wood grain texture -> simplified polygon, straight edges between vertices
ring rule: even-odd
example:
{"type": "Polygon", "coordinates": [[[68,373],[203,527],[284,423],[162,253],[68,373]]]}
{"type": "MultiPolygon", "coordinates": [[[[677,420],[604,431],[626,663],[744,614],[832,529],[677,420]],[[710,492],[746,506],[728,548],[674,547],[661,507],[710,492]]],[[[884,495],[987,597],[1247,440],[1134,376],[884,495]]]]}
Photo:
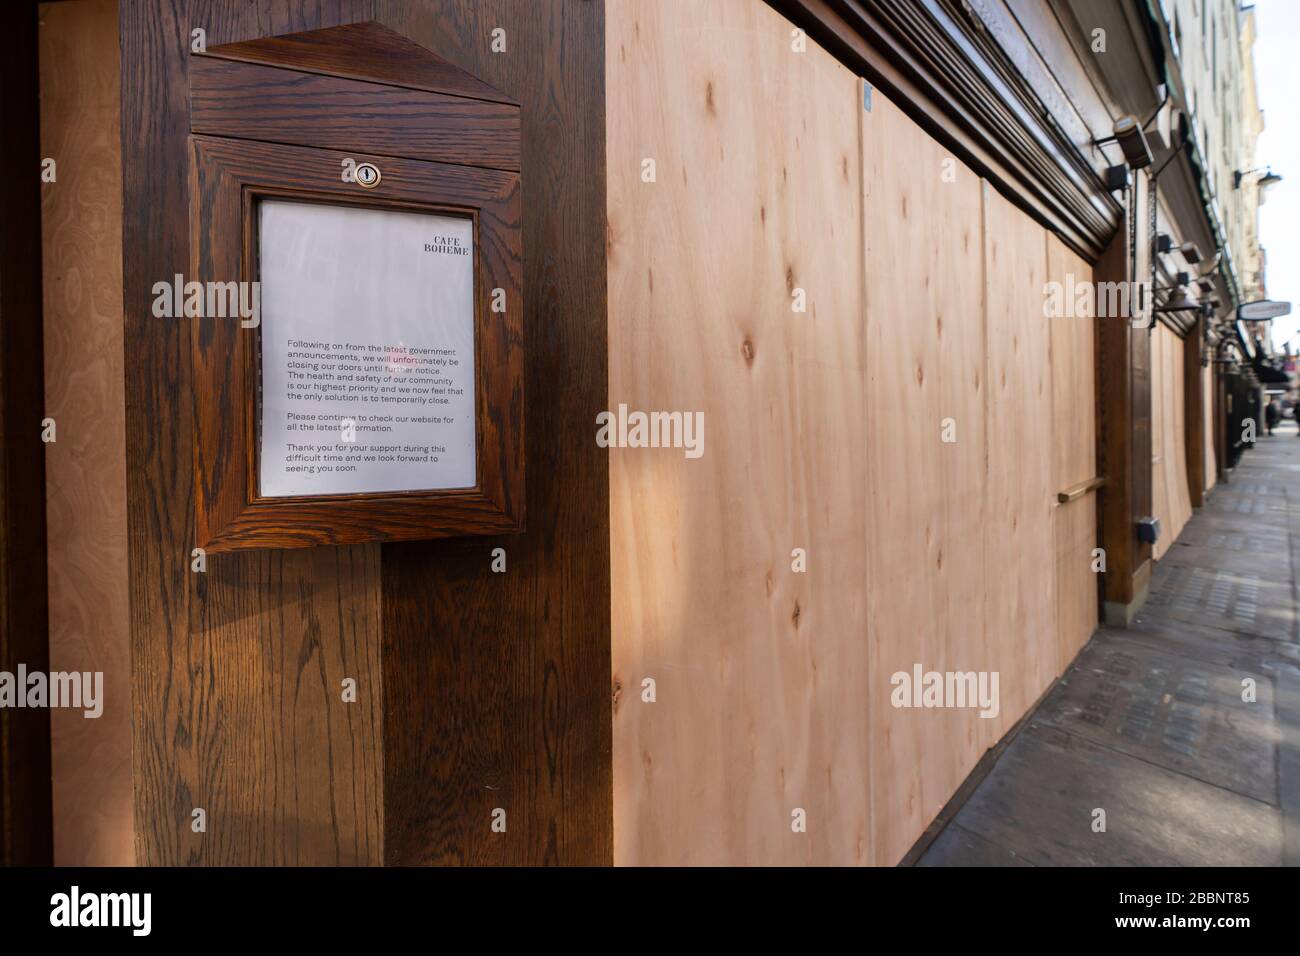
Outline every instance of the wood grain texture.
{"type": "Polygon", "coordinates": [[[863,170],[867,339],[866,468],[869,567],[867,595],[872,681],[869,692],[874,863],[891,866],[901,858],[969,773],[985,746],[982,718],[966,709],[904,709],[891,706],[889,676],[914,670],[963,671],[986,669],[983,620],[987,590],[992,586],[983,548],[986,521],[986,362],[980,179],[953,159],[950,182],[943,177],[950,154],[875,90],[870,113],[863,113],[863,170]]]}
{"type": "MultiPolygon", "coordinates": [[[[1132,405],[1130,358],[1134,330],[1130,322],[1099,320],[1097,324],[1097,471],[1106,477],[1108,484],[1097,492],[1100,542],[1107,556],[1107,571],[1103,578],[1103,600],[1114,605],[1127,605],[1132,598],[1131,589],[1136,557],[1132,521],[1132,470],[1133,439],[1130,415],[1132,405]]],[[[1127,234],[1122,229],[1097,264],[1093,277],[1098,283],[1127,281],[1129,265],[1127,234]]]]}
{"type": "MultiPolygon", "coordinates": [[[[1139,519],[1153,514],[1153,484],[1150,464],[1155,433],[1152,426],[1152,350],[1153,332],[1146,324],[1130,330],[1127,386],[1131,392],[1127,427],[1131,430],[1132,447],[1129,503],[1131,510],[1121,532],[1123,538],[1133,550],[1133,598],[1140,600],[1144,594],[1143,582],[1148,581],[1152,568],[1153,546],[1137,539],[1136,523],[1139,519]]],[[[1153,183],[1148,176],[1133,176],[1133,200],[1130,207],[1138,218],[1137,236],[1148,236],[1147,213],[1153,183]]],[[[1133,254],[1133,280],[1144,282],[1151,273],[1152,242],[1139,238],[1133,254]]],[[[1148,322],[1156,321],[1153,315],[1147,314],[1148,322]]]]}
{"type": "Polygon", "coordinates": [[[40,36],[42,154],[57,160],[57,181],[44,186],[42,209],[44,289],[45,412],[57,422],[59,440],[46,448],[46,500],[49,576],[51,671],[103,673],[102,716],[88,720],[81,710],[51,710],[55,864],[80,866],[129,865],[133,862],[130,677],[125,454],[126,443],[122,375],[122,234],[118,14],[117,0],[78,0],[42,6],[40,36]]]}
{"type": "Polygon", "coordinates": [[[1215,392],[1218,386],[1215,380],[1213,363],[1202,368],[1203,427],[1204,431],[1203,448],[1205,456],[1204,473],[1206,493],[1217,485],[1218,468],[1215,435],[1215,392]]]}
{"type": "Polygon", "coordinates": [[[1161,521],[1161,534],[1153,549],[1153,557],[1159,561],[1168,551],[1192,515],[1187,473],[1185,407],[1184,341],[1161,323],[1152,332],[1152,385],[1153,483],[1154,515],[1161,521]]]}
{"type": "Polygon", "coordinates": [[[441,209],[474,217],[474,330],[476,486],[461,490],[265,498],[258,493],[259,458],[257,394],[260,331],[245,329],[232,318],[203,317],[193,320],[196,543],[210,551],[301,547],[514,531],[522,528],[524,514],[523,389],[523,307],[491,312],[492,290],[503,289],[506,303],[521,303],[520,176],[509,172],[354,154],[355,161],[374,161],[386,172],[381,183],[365,192],[339,178],[343,153],[194,135],[192,174],[192,274],[203,282],[257,281],[256,203],[261,196],[392,209],[441,209]]]}
{"type": "Polygon", "coordinates": [[[1074,501],[1058,505],[1053,515],[1053,532],[1055,555],[1057,674],[1064,673],[1096,630],[1099,622],[1099,574],[1093,570],[1093,550],[1099,546],[1097,540],[1097,498],[1095,493],[1089,493],[1074,501]]]}
{"type": "Polygon", "coordinates": [[[387,84],[518,106],[514,99],[414,42],[379,23],[371,22],[345,24],[314,31],[227,44],[207,50],[209,56],[241,62],[258,63],[307,72],[387,84]]]}
{"type": "Polygon", "coordinates": [[[200,757],[198,775],[185,794],[207,811],[208,833],[181,835],[188,862],[231,861],[252,865],[363,865],[381,862],[382,749],[379,740],[382,706],[379,605],[375,599],[380,570],[374,546],[214,557],[197,590],[190,636],[205,684],[202,694],[191,696],[188,709],[171,711],[182,725],[195,728],[192,753],[200,757]],[[356,680],[356,702],[343,702],[343,679],[356,680]],[[266,586],[276,586],[276,604],[267,607],[266,586]]]}
{"type": "Polygon", "coordinates": [[[519,101],[523,126],[524,344],[526,386],[535,398],[526,405],[527,533],[511,537],[383,545],[385,857],[389,863],[609,864],[613,858],[611,809],[609,479],[607,455],[595,443],[595,417],[607,402],[604,24],[604,3],[563,0],[384,0],[377,19],[519,101]],[[491,31],[505,29],[509,53],[491,52],[491,31]],[[492,810],[507,812],[507,832],[492,833],[492,810]],[[506,572],[492,572],[492,549],[506,549],[506,572]]]}
{"type": "Polygon", "coordinates": [[[610,449],[610,502],[613,611],[615,861],[620,864],[854,864],[870,860],[867,716],[866,538],[859,94],[856,78],[821,49],[791,52],[789,23],[761,2],[618,2],[609,3],[607,37],[611,408],[704,411],[707,439],[703,456],[688,461],[680,449],[610,449]],[[806,290],[807,312],[792,312],[792,290],[806,290]],[[656,182],[641,182],[643,158],[656,161],[656,182]],[[642,681],[657,681],[657,702],[642,702],[642,681]],[[807,573],[791,568],[794,548],[807,551],[807,573]],[[796,808],[807,813],[807,833],[791,832],[796,808]]]}
{"type": "Polygon", "coordinates": [[[234,62],[201,55],[191,58],[190,69],[192,124],[197,133],[321,148],[349,150],[428,161],[519,170],[520,140],[520,113],[516,106],[254,64],[234,62]]]}
{"type": "MultiPolygon", "coordinates": [[[[1060,491],[1096,476],[1096,319],[1095,310],[1077,296],[1064,315],[1054,316],[1048,322],[1050,337],[1050,363],[1052,374],[1052,408],[1055,425],[1051,437],[1054,490],[1060,491]]],[[[1066,291],[1093,285],[1093,270],[1090,264],[1067,247],[1055,236],[1047,234],[1047,257],[1048,281],[1059,284],[1066,291]]]]}
{"type": "Polygon", "coordinates": [[[1187,377],[1185,373],[1187,342],[1171,332],[1165,358],[1164,381],[1165,401],[1170,405],[1165,427],[1165,448],[1169,457],[1169,467],[1165,472],[1165,479],[1169,485],[1170,519],[1178,528],[1168,540],[1175,541],[1192,517],[1192,499],[1187,477],[1187,377]]]}
{"type": "Polygon", "coordinates": [[[1151,459],[1152,487],[1152,515],[1160,520],[1161,528],[1159,539],[1152,548],[1152,557],[1158,561],[1169,547],[1171,536],[1177,532],[1171,525],[1170,484],[1168,480],[1168,471],[1172,464],[1166,461],[1166,454],[1173,450],[1166,447],[1166,419],[1171,413],[1170,401],[1173,384],[1166,379],[1166,366],[1167,338],[1172,335],[1163,325],[1158,324],[1151,333],[1152,392],[1151,413],[1152,452],[1151,459]]]}
{"type": "MultiPolygon", "coordinates": [[[[1148,372],[1149,333],[1146,328],[1134,327],[1132,322],[1110,317],[1097,322],[1098,443],[1096,463],[1108,482],[1098,493],[1100,541],[1107,558],[1107,570],[1103,578],[1103,594],[1108,620],[1114,615],[1122,625],[1137,610],[1150,574],[1150,546],[1137,542],[1136,519],[1151,512],[1150,424],[1150,394],[1148,372]]],[[[1133,276],[1127,224],[1119,231],[1096,265],[1093,276],[1098,283],[1129,282],[1133,276]]],[[[1144,206],[1134,198],[1130,207],[1140,210],[1144,206]]],[[[1135,183],[1140,186],[1145,178],[1137,176],[1135,183]]]]}
{"type": "Polygon", "coordinates": [[[183,322],[151,317],[152,284],[189,269],[188,96],[189,30],[202,24],[210,45],[372,18],[374,3],[348,0],[197,0],[177,4],[154,0],[121,0],[124,214],[125,388],[127,419],[127,473],[134,734],[136,859],[142,864],[377,863],[382,860],[380,574],[378,546],[209,556],[206,573],[192,573],[193,491],[190,330],[183,322]],[[347,705],[340,697],[343,676],[357,678],[358,701],[347,705]],[[207,832],[191,831],[192,809],[207,810],[207,832]]]}
{"type": "MultiPolygon", "coordinates": [[[[0,152],[0,338],[0,669],[13,673],[21,662],[32,670],[48,670],[45,498],[45,446],[40,439],[44,405],[41,305],[40,147],[36,4],[0,5],[0,123],[5,133],[5,147],[0,152]]],[[[0,708],[0,865],[49,865],[52,861],[49,710],[0,708]]]]}
{"type": "MultiPolygon", "coordinates": [[[[1053,488],[1059,493],[1097,476],[1096,310],[1077,298],[1065,314],[1049,319],[1052,402],[1053,488]]],[[[1097,522],[1097,499],[1095,491],[1054,507],[1052,517],[1056,568],[1056,629],[1058,649],[1057,673],[1064,672],[1098,626],[1100,575],[1093,570],[1093,549],[1098,547],[1097,522]]],[[[1092,266],[1049,233],[1047,239],[1047,281],[1058,283],[1065,290],[1084,288],[1094,281],[1092,266]]],[[[1110,317],[1099,321],[1124,322],[1122,318],[1110,317]]]]}
{"type": "Polygon", "coordinates": [[[1043,317],[1043,293],[1047,271],[1045,230],[988,187],[984,191],[985,290],[988,358],[988,472],[986,492],[985,561],[988,577],[985,607],[987,667],[1000,673],[1001,710],[997,718],[981,720],[986,746],[991,745],[1033,704],[1058,673],[1058,642],[1049,638],[1056,630],[1055,558],[1052,529],[1056,490],[1052,476],[1054,437],[1048,320],[1043,317]]]}
{"type": "Polygon", "coordinates": [[[1184,384],[1183,409],[1185,463],[1190,507],[1194,510],[1204,506],[1207,484],[1205,467],[1206,461],[1203,378],[1201,361],[1205,330],[1205,318],[1197,317],[1184,340],[1181,372],[1184,384]]]}

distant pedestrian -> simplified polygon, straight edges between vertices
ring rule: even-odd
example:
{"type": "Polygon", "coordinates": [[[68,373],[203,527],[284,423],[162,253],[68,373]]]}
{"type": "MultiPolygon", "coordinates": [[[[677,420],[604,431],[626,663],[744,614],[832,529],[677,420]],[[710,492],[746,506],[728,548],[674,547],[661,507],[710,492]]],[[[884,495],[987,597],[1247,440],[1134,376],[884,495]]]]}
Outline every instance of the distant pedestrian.
{"type": "Polygon", "coordinates": [[[1265,414],[1267,433],[1270,437],[1273,435],[1275,427],[1279,424],[1281,416],[1281,411],[1276,399],[1271,399],[1265,409],[1265,414]]]}

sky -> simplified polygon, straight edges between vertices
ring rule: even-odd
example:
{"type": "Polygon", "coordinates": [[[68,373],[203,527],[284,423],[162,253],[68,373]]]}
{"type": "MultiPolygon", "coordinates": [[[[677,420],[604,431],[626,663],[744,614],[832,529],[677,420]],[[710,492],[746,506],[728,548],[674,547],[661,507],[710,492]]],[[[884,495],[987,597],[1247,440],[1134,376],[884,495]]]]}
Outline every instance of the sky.
{"type": "Polygon", "coordinates": [[[1260,239],[1267,252],[1266,283],[1268,298],[1293,302],[1293,314],[1273,321],[1273,337],[1276,348],[1289,339],[1295,352],[1300,344],[1300,256],[1300,106],[1297,102],[1300,74],[1300,0],[1254,0],[1258,36],[1254,48],[1258,95],[1266,126],[1258,142],[1254,167],[1271,167],[1285,179],[1268,190],[1266,200],[1259,210],[1260,239]]]}

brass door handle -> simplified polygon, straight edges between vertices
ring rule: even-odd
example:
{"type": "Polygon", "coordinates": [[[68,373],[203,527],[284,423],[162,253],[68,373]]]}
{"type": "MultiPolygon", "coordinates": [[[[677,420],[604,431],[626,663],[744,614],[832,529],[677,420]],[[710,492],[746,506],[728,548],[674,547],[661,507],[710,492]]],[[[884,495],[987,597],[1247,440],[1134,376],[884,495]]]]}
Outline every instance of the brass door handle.
{"type": "Polygon", "coordinates": [[[1104,477],[1098,476],[1075,485],[1063,491],[1057,493],[1057,503],[1066,503],[1081,497],[1087,493],[1103,486],[1107,482],[1104,477]]]}

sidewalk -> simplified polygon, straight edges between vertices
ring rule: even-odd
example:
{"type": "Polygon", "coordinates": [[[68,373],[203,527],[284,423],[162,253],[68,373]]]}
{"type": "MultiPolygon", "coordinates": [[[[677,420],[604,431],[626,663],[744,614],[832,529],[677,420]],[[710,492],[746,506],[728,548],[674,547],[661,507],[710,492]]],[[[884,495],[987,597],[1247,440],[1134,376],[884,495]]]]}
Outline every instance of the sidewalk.
{"type": "Polygon", "coordinates": [[[1102,628],[1000,752],[987,756],[929,831],[939,835],[920,852],[919,865],[1300,865],[1300,647],[1298,643],[1296,567],[1300,548],[1300,439],[1289,423],[1243,456],[1229,483],[1218,486],[1156,568],[1147,605],[1132,629],[1102,628]],[[1243,679],[1255,681],[1256,702],[1243,702],[1243,679]],[[1105,810],[1105,832],[1094,832],[1096,810],[1105,810]]]}

